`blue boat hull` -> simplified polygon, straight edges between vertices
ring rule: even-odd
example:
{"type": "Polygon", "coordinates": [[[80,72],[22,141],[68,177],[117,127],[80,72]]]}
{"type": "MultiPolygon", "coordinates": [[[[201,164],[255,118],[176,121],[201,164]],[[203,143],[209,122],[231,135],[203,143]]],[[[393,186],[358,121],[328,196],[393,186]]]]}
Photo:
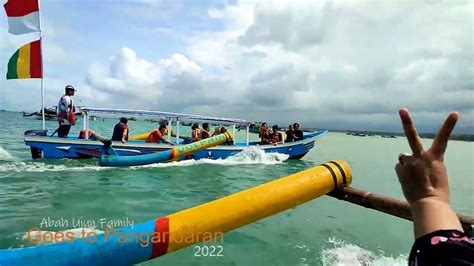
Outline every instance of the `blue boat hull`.
{"type": "MultiPolygon", "coordinates": [[[[99,141],[87,140],[75,138],[63,138],[44,136],[25,136],[25,144],[31,148],[33,158],[57,159],[66,158],[78,159],[83,158],[99,158],[104,152],[103,144],[99,141]]],[[[259,145],[255,142],[250,143],[248,146],[243,143],[236,143],[236,145],[222,145],[196,152],[181,159],[223,159],[236,154],[246,149],[253,147],[263,150],[267,153],[279,153],[289,155],[289,159],[300,159],[312,149],[315,145],[316,139],[328,131],[319,131],[306,135],[304,140],[276,145],[259,145]]],[[[131,156],[148,154],[167,150],[176,146],[166,144],[146,143],[143,141],[130,141],[126,143],[118,143],[114,142],[112,146],[118,155],[125,156],[131,156]]]]}

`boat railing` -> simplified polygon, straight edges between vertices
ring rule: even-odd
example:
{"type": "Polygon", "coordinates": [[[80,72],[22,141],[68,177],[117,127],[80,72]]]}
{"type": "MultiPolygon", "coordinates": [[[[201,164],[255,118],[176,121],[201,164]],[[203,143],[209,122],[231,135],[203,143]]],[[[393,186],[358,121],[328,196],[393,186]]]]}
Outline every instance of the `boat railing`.
{"type": "MultiPolygon", "coordinates": [[[[100,108],[96,108],[80,107],[80,110],[83,116],[83,128],[86,132],[89,130],[89,114],[92,113],[124,114],[129,115],[152,116],[156,116],[161,118],[165,118],[168,122],[168,128],[171,128],[174,121],[176,124],[176,144],[179,144],[180,128],[180,123],[183,121],[195,121],[216,123],[231,124],[233,136],[236,134],[236,126],[245,127],[246,131],[246,146],[249,146],[250,138],[250,126],[252,122],[242,119],[227,118],[211,116],[189,114],[170,112],[156,111],[144,110],[122,109],[100,108]]],[[[167,134],[168,141],[171,141],[171,130],[168,130],[168,136],[167,134]]],[[[88,139],[88,134],[85,134],[86,139],[88,139]]]]}

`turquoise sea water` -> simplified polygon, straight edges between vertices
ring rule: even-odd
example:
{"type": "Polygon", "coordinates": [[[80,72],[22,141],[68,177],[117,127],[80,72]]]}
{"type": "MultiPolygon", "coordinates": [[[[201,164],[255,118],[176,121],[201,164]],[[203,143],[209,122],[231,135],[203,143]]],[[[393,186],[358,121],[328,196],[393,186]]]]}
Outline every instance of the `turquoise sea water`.
{"type": "MultiPolygon", "coordinates": [[[[378,136],[361,138],[338,133],[331,133],[321,138],[313,151],[301,160],[281,161],[282,156],[261,154],[255,151],[222,161],[184,162],[123,169],[111,168],[100,168],[95,160],[31,160],[29,150],[23,143],[22,134],[26,129],[41,128],[41,120],[22,118],[20,113],[0,112],[0,119],[3,125],[0,129],[0,249],[30,245],[24,238],[29,228],[40,225],[43,218],[90,221],[98,221],[102,218],[119,220],[127,218],[138,223],[204,203],[302,170],[335,159],[346,160],[354,173],[352,186],[397,198],[403,198],[393,167],[400,152],[410,151],[404,138],[384,139],[378,136]]],[[[406,258],[413,241],[411,223],[383,214],[324,196],[310,202],[226,234],[224,243],[219,243],[223,248],[223,257],[195,257],[196,247],[190,247],[142,264],[147,265],[406,265],[406,258]]],[[[453,141],[449,144],[446,160],[450,178],[452,205],[457,212],[474,216],[474,176],[473,143],[453,141]]],[[[90,123],[92,128],[108,136],[111,128],[116,121],[112,119],[99,119],[90,123]]],[[[157,125],[139,121],[130,121],[132,133],[142,133],[157,125]]],[[[53,231],[70,229],[71,224],[67,227],[43,229],[53,231]]],[[[48,120],[48,128],[56,128],[56,122],[48,120]]],[[[72,134],[77,134],[80,123],[73,129],[72,134]]],[[[427,147],[432,141],[427,139],[422,141],[427,147]]],[[[244,138],[243,133],[239,133],[238,138],[244,138]]]]}

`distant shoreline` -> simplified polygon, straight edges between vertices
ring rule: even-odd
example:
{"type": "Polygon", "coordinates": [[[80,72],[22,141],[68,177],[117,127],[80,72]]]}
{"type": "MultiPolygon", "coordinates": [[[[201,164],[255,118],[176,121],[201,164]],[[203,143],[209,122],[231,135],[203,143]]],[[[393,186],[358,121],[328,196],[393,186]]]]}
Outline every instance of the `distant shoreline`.
{"type": "MultiPolygon", "coordinates": [[[[328,132],[348,133],[361,134],[379,136],[388,136],[405,137],[404,133],[394,132],[369,131],[344,130],[333,130],[329,129],[328,132]]],[[[452,140],[456,140],[469,142],[473,142],[474,140],[474,135],[472,134],[462,134],[458,135],[451,135],[449,139],[452,140]]],[[[434,133],[418,133],[421,138],[433,139],[437,135],[434,133]]],[[[312,131],[319,130],[321,129],[316,129],[310,128],[308,129],[304,129],[304,131],[312,131]]]]}
{"type": "MultiPolygon", "coordinates": [[[[330,132],[349,133],[361,134],[379,136],[388,136],[404,137],[404,134],[399,132],[394,132],[372,131],[368,131],[346,130],[342,130],[328,129],[330,132]]],[[[448,139],[453,140],[457,140],[462,141],[473,142],[474,140],[474,134],[461,134],[459,135],[453,135],[448,139]]],[[[420,137],[423,138],[433,139],[437,135],[434,133],[419,133],[420,137]]],[[[323,129],[311,128],[304,128],[301,130],[306,131],[314,131],[321,130],[323,129]]],[[[0,112],[9,112],[20,113],[22,112],[12,111],[2,109],[0,112]]]]}

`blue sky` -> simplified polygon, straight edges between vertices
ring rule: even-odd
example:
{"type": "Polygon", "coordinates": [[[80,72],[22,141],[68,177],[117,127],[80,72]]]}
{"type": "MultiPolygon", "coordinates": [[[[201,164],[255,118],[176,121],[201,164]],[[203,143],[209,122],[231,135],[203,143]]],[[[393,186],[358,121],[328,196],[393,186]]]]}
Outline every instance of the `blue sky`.
{"type": "MultiPolygon", "coordinates": [[[[357,1],[187,1],[173,0],[105,1],[56,1],[42,0],[41,5],[44,39],[46,106],[56,105],[65,85],[72,84],[77,88],[76,102],[86,106],[149,109],[235,117],[284,124],[295,121],[311,127],[366,130],[400,130],[397,111],[401,106],[410,108],[421,131],[435,131],[450,110],[462,113],[457,133],[474,132],[473,4],[467,1],[430,3],[357,1]]],[[[0,110],[40,110],[39,80],[0,80],[0,110]]],[[[0,17],[0,78],[5,76],[8,59],[22,44],[37,38],[37,34],[18,36],[8,34],[6,16],[0,17]]]]}

